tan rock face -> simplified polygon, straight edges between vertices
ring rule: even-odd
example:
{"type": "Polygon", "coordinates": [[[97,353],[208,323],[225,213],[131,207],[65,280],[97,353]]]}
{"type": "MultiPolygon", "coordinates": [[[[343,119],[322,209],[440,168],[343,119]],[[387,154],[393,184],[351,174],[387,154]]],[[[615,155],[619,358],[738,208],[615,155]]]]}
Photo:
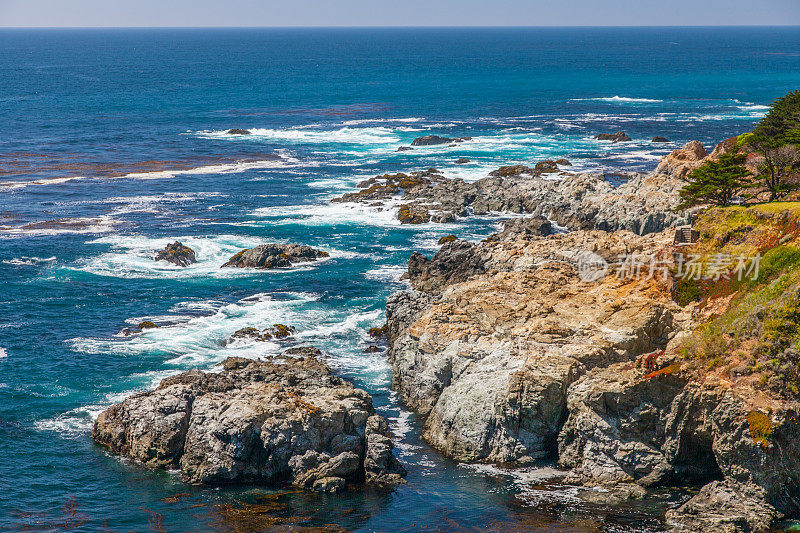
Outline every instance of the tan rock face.
{"type": "Polygon", "coordinates": [[[655,173],[668,175],[673,178],[684,178],[693,170],[701,165],[703,161],[709,154],[699,141],[691,141],[682,148],[675,150],[663,159],[656,168],[655,173]]]}
{"type": "MultiPolygon", "coordinates": [[[[486,258],[488,272],[445,287],[438,299],[395,337],[391,352],[396,386],[410,406],[428,415],[424,435],[431,444],[457,459],[471,461],[528,462],[551,453],[564,415],[567,387],[588,369],[630,359],[665,344],[672,329],[672,317],[677,308],[669,297],[668,286],[654,279],[633,281],[610,276],[600,282],[581,281],[575,263],[582,252],[588,251],[613,261],[627,252],[654,253],[664,248],[669,238],[663,234],[640,238],[629,232],[575,232],[566,235],[547,237],[518,236],[482,243],[475,252],[486,258]]],[[[390,326],[397,311],[392,310],[389,317],[390,326]]]]}

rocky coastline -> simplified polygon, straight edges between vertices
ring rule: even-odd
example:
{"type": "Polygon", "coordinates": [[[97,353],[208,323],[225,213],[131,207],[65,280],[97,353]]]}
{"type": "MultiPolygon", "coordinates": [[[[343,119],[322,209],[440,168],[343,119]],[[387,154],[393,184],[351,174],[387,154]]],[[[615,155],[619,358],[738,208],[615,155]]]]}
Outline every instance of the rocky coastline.
{"type": "Polygon", "coordinates": [[[392,485],[402,482],[406,472],[394,456],[385,420],[375,413],[370,395],[332,374],[329,368],[316,357],[295,357],[288,355],[264,361],[230,358],[221,363],[222,372],[210,373],[194,370],[164,379],[155,390],[138,393],[98,415],[92,434],[93,439],[113,453],[132,459],[149,467],[179,469],[182,480],[191,484],[265,483],[288,482],[300,487],[321,492],[336,492],[352,484],[392,485]]]}
{"type": "MultiPolygon", "coordinates": [[[[449,234],[433,257],[411,254],[405,276],[411,288],[393,294],[386,303],[386,324],[369,335],[386,337],[394,387],[405,405],[424,417],[423,439],[443,454],[459,462],[500,464],[513,468],[556,460],[568,484],[601,488],[619,499],[640,497],[653,487],[696,487],[696,494],[667,512],[666,522],[673,531],[769,531],[780,517],[800,515],[800,403],[766,393],[751,381],[737,385],[687,359],[685,344],[719,308],[678,301],[674,272],[680,267],[674,227],[689,223],[693,213],[675,210],[687,173],[729,149],[723,142],[710,153],[694,141],[666,156],[652,173],[632,173],[616,188],[600,173],[568,173],[566,159],[503,167],[474,183],[448,178],[436,169],[372,177],[332,202],[359,203],[378,209],[396,208],[399,221],[411,224],[447,222],[474,215],[516,214],[499,232],[476,244],[449,234]],[[623,275],[631,258],[637,259],[636,275],[623,275]]],[[[219,373],[191,371],[163,380],[155,390],[139,393],[101,413],[94,426],[93,439],[113,452],[152,467],[178,469],[185,482],[200,484],[288,482],[306,489],[328,493],[363,484],[389,486],[402,483],[405,471],[393,454],[386,421],[374,412],[370,395],[331,373],[318,350],[308,348],[264,361],[228,358],[219,373]]],[[[298,245],[264,245],[237,253],[224,267],[274,268],[325,257],[325,252],[298,245]]],[[[291,335],[291,328],[278,324],[269,329],[243,328],[230,337],[266,340],[291,335]]],[[[181,243],[172,243],[158,257],[182,266],[188,254],[181,243]]],[[[414,146],[440,143],[438,139],[425,139],[414,146]]]]}
{"type": "MultiPolygon", "coordinates": [[[[771,531],[779,518],[800,514],[800,441],[797,424],[799,402],[771,394],[749,381],[714,372],[685,356],[685,344],[718,309],[676,302],[677,251],[672,227],[687,222],[672,212],[684,176],[703,161],[726,150],[722,143],[710,154],[695,141],[665,157],[653,173],[634,177],[614,191],[589,174],[566,175],[559,181],[545,180],[526,171],[471,184],[448,180],[432,170],[412,176],[422,182],[392,193],[416,203],[441,198],[440,210],[490,204],[497,212],[521,212],[535,215],[508,223],[503,231],[477,244],[447,238],[433,258],[413,253],[406,274],[412,289],[394,294],[386,303],[386,331],[395,387],[406,405],[425,417],[423,438],[436,449],[458,461],[523,466],[550,458],[566,471],[566,483],[602,488],[625,497],[641,497],[651,486],[698,487],[697,495],[667,513],[667,525],[675,531],[771,531]],[[637,276],[619,276],[630,256],[642,258],[637,276]],[[550,235],[548,218],[573,229],[567,234],[550,235]],[[586,272],[586,255],[603,265],[603,272],[586,272]]],[[[375,201],[379,186],[351,201],[375,201]]]]}

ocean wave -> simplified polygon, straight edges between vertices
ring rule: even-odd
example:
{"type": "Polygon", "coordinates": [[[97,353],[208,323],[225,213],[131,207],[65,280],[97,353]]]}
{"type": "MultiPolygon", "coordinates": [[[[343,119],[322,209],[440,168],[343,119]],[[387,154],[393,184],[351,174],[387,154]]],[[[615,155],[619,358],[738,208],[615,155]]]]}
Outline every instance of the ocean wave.
{"type": "Polygon", "coordinates": [[[395,129],[386,127],[378,127],[356,128],[346,126],[338,129],[323,129],[306,126],[284,129],[260,128],[250,129],[251,135],[236,135],[228,134],[228,130],[209,130],[194,132],[198,136],[208,138],[222,138],[248,141],[257,140],[270,140],[300,144],[331,144],[382,145],[399,143],[400,139],[395,129]]]}
{"type": "Polygon", "coordinates": [[[399,123],[416,123],[424,121],[426,119],[417,117],[409,117],[407,118],[392,118],[380,119],[382,118],[364,119],[348,120],[341,123],[344,126],[353,126],[367,124],[399,123]]]}
{"type": "MultiPolygon", "coordinates": [[[[156,319],[169,321],[164,326],[145,330],[128,338],[75,338],[67,341],[74,350],[93,355],[136,356],[159,355],[166,358],[165,364],[175,367],[188,368],[199,366],[208,367],[230,356],[238,356],[252,358],[277,354],[283,346],[277,342],[258,342],[245,340],[234,343],[225,343],[232,333],[244,327],[266,328],[276,323],[283,323],[297,327],[299,332],[314,325],[304,308],[319,298],[312,293],[281,293],[273,295],[261,295],[256,299],[250,297],[231,303],[221,302],[214,306],[212,312],[200,316],[182,317],[170,324],[171,316],[156,317],[156,319]]],[[[143,317],[135,317],[125,321],[131,323],[143,317]]]]}
{"type": "Polygon", "coordinates": [[[8,357],[7,349],[0,347],[0,359],[3,359],[8,357]]]}
{"type": "Polygon", "coordinates": [[[96,217],[84,217],[64,218],[52,220],[33,222],[17,226],[0,226],[0,232],[8,237],[29,236],[50,236],[64,234],[101,234],[115,231],[123,222],[107,215],[96,217]]]}
{"type": "Polygon", "coordinates": [[[28,257],[23,256],[19,258],[15,258],[8,260],[3,260],[2,263],[11,265],[16,266],[40,266],[40,265],[56,261],[56,257],[54,256],[48,258],[28,257]]]}
{"type": "Polygon", "coordinates": [[[617,96],[607,97],[583,98],[570,99],[570,101],[598,101],[614,103],[660,103],[664,101],[660,99],[641,98],[629,97],[624,97],[616,95],[617,96]]]}

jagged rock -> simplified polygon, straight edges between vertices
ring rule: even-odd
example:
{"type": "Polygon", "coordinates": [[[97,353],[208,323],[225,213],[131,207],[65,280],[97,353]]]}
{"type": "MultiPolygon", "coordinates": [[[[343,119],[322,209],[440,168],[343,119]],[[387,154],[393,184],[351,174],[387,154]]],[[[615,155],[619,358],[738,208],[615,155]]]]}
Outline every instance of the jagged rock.
{"type": "Polygon", "coordinates": [[[489,173],[489,176],[505,178],[506,177],[514,177],[519,176],[523,174],[528,174],[532,175],[535,171],[529,167],[524,165],[518,164],[519,165],[503,166],[496,170],[489,173]]]}
{"type": "Polygon", "coordinates": [[[438,290],[448,284],[465,280],[474,275],[485,272],[483,265],[485,259],[476,253],[475,246],[466,240],[457,239],[444,243],[431,260],[416,252],[411,255],[408,264],[408,272],[411,283],[415,289],[428,292],[438,290]]]}
{"type": "Polygon", "coordinates": [[[562,158],[560,159],[558,159],[554,162],[559,166],[572,166],[571,162],[569,160],[562,158]]]}
{"type": "Polygon", "coordinates": [[[662,159],[655,171],[658,174],[663,174],[672,178],[683,179],[693,170],[701,165],[706,157],[709,155],[703,146],[699,141],[691,141],[679,149],[674,150],[673,152],[662,159]]]}
{"type": "Polygon", "coordinates": [[[323,355],[320,350],[312,346],[301,346],[287,349],[282,353],[285,355],[297,357],[320,357],[323,355]]]}
{"type": "Polygon", "coordinates": [[[190,248],[184,245],[181,242],[177,241],[176,242],[168,244],[163,250],[159,251],[155,257],[156,262],[157,261],[163,260],[179,266],[187,266],[196,262],[195,252],[190,248]]]}
{"type": "Polygon", "coordinates": [[[413,146],[427,146],[444,144],[457,143],[472,140],[471,137],[450,138],[436,135],[428,135],[414,139],[411,144],[413,146]]]}
{"type": "Polygon", "coordinates": [[[671,524],[673,533],[704,533],[708,532],[733,533],[768,533],[774,530],[774,523],[782,516],[771,505],[765,504],[763,493],[756,487],[729,482],[715,481],[703,487],[698,494],[676,510],[667,510],[666,519],[671,524]]]}
{"type": "Polygon", "coordinates": [[[371,345],[364,349],[364,353],[379,353],[385,350],[379,347],[374,345],[371,345]]]}
{"type": "Polygon", "coordinates": [[[314,490],[340,490],[345,483],[363,481],[393,483],[401,481],[405,471],[392,454],[385,423],[375,412],[368,394],[332,374],[325,364],[313,358],[255,361],[239,358],[229,358],[223,362],[223,372],[207,373],[195,370],[164,379],[156,390],[138,393],[98,415],[92,434],[95,441],[115,453],[154,467],[179,469],[184,482],[198,484],[290,481],[296,485],[314,490]]]}
{"type": "Polygon", "coordinates": [[[534,167],[534,174],[554,173],[559,171],[558,165],[555,161],[549,160],[545,160],[536,163],[534,167]]]}
{"type": "Polygon", "coordinates": [[[668,139],[662,136],[654,136],[651,142],[656,143],[666,143],[670,142],[668,139]]]}
{"type": "Polygon", "coordinates": [[[414,149],[411,147],[405,146],[401,146],[395,151],[400,152],[407,151],[411,151],[414,149]]]}
{"type": "Polygon", "coordinates": [[[735,152],[738,148],[738,137],[731,137],[717,144],[709,155],[709,159],[718,160],[720,156],[727,153],[731,153],[735,152]]]}
{"type": "Polygon", "coordinates": [[[276,324],[262,330],[252,327],[248,327],[242,328],[234,332],[230,337],[228,343],[238,339],[249,339],[264,342],[275,339],[282,339],[291,336],[295,331],[294,327],[281,324],[276,324]]]}
{"type": "Polygon", "coordinates": [[[418,204],[407,204],[400,207],[397,214],[397,218],[404,224],[423,224],[431,221],[431,217],[430,213],[426,207],[418,204]]]}
{"type": "Polygon", "coordinates": [[[463,158],[458,158],[455,162],[455,164],[461,165],[470,163],[470,159],[465,157],[461,157],[463,158]]]}
{"type": "Polygon", "coordinates": [[[153,322],[148,320],[146,321],[140,322],[137,327],[141,330],[158,328],[159,326],[153,322]]]}
{"type": "Polygon", "coordinates": [[[503,230],[500,234],[501,238],[513,233],[520,234],[541,236],[545,236],[550,234],[552,230],[552,223],[544,217],[527,217],[509,220],[504,222],[503,230]]]}
{"type": "Polygon", "coordinates": [[[619,142],[624,142],[631,141],[631,139],[625,132],[621,131],[613,134],[603,134],[605,133],[595,135],[593,138],[597,140],[610,141],[614,143],[619,142]]]}
{"type": "Polygon", "coordinates": [[[229,129],[226,134],[237,135],[251,135],[251,131],[244,129],[232,128],[234,129],[229,129]]]}
{"type": "Polygon", "coordinates": [[[251,249],[244,250],[231,257],[222,267],[252,268],[265,269],[269,268],[288,267],[295,263],[314,261],[320,258],[328,257],[328,253],[305,245],[285,244],[264,244],[251,249]]]}

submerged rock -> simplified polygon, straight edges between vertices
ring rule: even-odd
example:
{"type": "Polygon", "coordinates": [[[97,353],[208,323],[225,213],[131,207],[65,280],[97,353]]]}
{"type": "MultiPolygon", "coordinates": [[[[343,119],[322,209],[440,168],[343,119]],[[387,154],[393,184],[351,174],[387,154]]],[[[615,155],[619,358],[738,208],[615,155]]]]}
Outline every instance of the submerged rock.
{"type": "Polygon", "coordinates": [[[595,135],[593,138],[597,140],[610,141],[614,143],[619,142],[627,142],[632,140],[624,131],[620,131],[612,134],[607,134],[603,133],[595,135]]]}
{"type": "Polygon", "coordinates": [[[470,163],[470,159],[465,157],[461,157],[463,158],[458,158],[455,162],[455,164],[461,165],[470,163]]]}
{"type": "Polygon", "coordinates": [[[257,341],[264,342],[275,339],[282,339],[291,336],[295,331],[294,327],[281,324],[274,324],[273,326],[260,330],[253,327],[247,327],[239,329],[230,336],[228,343],[238,339],[251,339],[257,341]]]}
{"type": "Polygon", "coordinates": [[[349,483],[363,482],[392,484],[401,482],[406,472],[393,455],[385,421],[375,413],[370,395],[333,375],[328,367],[314,358],[256,361],[231,357],[222,363],[223,372],[207,373],[195,370],[164,379],[155,390],[138,393],[102,412],[96,420],[92,434],[94,440],[115,453],[152,467],[179,469],[183,480],[195,484],[252,483],[289,481],[308,490],[337,491],[349,483]]]}
{"type": "Polygon", "coordinates": [[[654,136],[651,142],[656,143],[666,143],[670,142],[668,139],[662,136],[654,136]]]}
{"type": "Polygon", "coordinates": [[[411,151],[414,149],[411,147],[405,146],[401,146],[395,151],[400,152],[407,151],[411,151]]]}
{"type": "Polygon", "coordinates": [[[417,138],[412,141],[412,146],[427,146],[444,144],[457,143],[472,140],[471,137],[450,138],[436,135],[429,135],[417,138]]]}
{"type": "Polygon", "coordinates": [[[328,253],[305,245],[285,244],[264,244],[251,249],[243,250],[232,257],[221,267],[254,268],[265,269],[283,267],[288,267],[295,263],[315,261],[320,258],[329,257],[328,253]]]}
{"type": "Polygon", "coordinates": [[[252,131],[245,129],[234,128],[229,130],[228,129],[227,134],[234,135],[251,135],[252,131]]]}
{"type": "Polygon", "coordinates": [[[196,262],[196,256],[194,251],[190,248],[184,245],[179,241],[168,244],[165,248],[158,252],[154,259],[157,261],[166,261],[176,265],[185,267],[196,262]]]}

